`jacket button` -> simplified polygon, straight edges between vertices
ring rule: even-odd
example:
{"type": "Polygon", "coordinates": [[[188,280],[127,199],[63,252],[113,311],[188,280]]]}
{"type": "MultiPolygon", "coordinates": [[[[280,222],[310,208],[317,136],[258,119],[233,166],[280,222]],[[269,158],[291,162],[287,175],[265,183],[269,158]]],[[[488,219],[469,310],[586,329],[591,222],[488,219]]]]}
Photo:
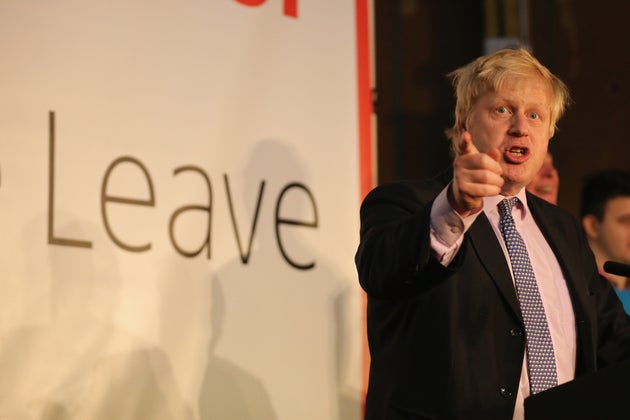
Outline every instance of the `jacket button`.
{"type": "Polygon", "coordinates": [[[522,335],[522,331],[521,328],[515,327],[510,330],[510,335],[515,337],[518,336],[522,335]]]}
{"type": "Polygon", "coordinates": [[[499,390],[501,396],[506,399],[511,397],[513,393],[512,394],[512,390],[506,387],[501,387],[499,390]]]}

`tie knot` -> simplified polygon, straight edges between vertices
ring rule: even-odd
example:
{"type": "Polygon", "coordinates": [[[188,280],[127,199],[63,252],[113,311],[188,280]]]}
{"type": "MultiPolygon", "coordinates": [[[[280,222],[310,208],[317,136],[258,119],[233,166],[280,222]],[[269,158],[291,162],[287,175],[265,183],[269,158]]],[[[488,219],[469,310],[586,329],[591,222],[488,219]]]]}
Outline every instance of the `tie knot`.
{"type": "Polygon", "coordinates": [[[499,204],[499,212],[501,217],[503,217],[507,215],[511,215],[511,212],[514,205],[520,201],[517,197],[510,197],[512,198],[507,198],[502,200],[499,204]]]}

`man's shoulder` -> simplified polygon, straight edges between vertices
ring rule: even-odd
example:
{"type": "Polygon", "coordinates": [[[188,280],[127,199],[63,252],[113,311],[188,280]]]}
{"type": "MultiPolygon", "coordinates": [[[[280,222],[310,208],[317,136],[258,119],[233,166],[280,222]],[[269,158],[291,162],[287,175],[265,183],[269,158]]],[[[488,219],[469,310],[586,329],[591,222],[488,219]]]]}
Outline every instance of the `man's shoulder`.
{"type": "Polygon", "coordinates": [[[543,222],[543,224],[556,226],[560,225],[569,226],[573,229],[581,230],[581,228],[577,219],[567,210],[559,206],[552,204],[541,198],[527,192],[528,205],[535,219],[543,222]]]}
{"type": "Polygon", "coordinates": [[[380,184],[371,191],[365,199],[389,198],[402,200],[406,199],[410,199],[415,201],[426,202],[433,200],[439,193],[451,181],[447,173],[440,173],[434,177],[425,179],[407,180],[399,180],[380,184]]]}
{"type": "Polygon", "coordinates": [[[537,212],[541,212],[558,217],[565,218],[574,219],[574,216],[570,212],[563,208],[557,205],[550,203],[544,199],[537,196],[529,192],[526,192],[527,196],[528,205],[532,210],[537,212]]]}

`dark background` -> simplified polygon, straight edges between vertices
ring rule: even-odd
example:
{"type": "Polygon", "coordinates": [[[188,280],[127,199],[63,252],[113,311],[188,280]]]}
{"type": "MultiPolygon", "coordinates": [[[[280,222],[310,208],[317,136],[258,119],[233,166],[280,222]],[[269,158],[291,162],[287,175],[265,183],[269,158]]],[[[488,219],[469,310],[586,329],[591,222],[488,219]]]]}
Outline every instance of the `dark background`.
{"type": "Polygon", "coordinates": [[[449,143],[443,132],[453,124],[454,96],[445,74],[485,53],[484,41],[490,38],[517,38],[545,65],[569,86],[573,102],[558,125],[559,129],[549,144],[560,176],[559,205],[578,215],[581,183],[584,176],[596,170],[611,168],[630,170],[630,2],[605,0],[595,2],[573,0],[374,0],[375,73],[376,77],[374,109],[377,117],[377,175],[379,184],[395,180],[432,176],[450,163],[449,143]]]}

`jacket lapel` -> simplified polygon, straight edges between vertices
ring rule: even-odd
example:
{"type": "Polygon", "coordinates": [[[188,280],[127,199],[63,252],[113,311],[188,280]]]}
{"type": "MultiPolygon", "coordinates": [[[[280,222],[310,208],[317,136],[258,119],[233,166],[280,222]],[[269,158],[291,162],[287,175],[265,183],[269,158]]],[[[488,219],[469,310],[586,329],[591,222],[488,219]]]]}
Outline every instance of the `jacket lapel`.
{"type": "Polygon", "coordinates": [[[568,228],[573,228],[561,220],[554,217],[550,212],[544,211],[538,199],[528,194],[528,204],[534,218],[540,229],[554,253],[563,272],[572,301],[577,331],[578,348],[582,348],[584,360],[587,364],[587,369],[593,369],[595,353],[592,346],[595,341],[588,320],[595,316],[588,308],[591,299],[588,295],[588,290],[584,287],[580,287],[580,283],[585,281],[584,277],[586,274],[582,272],[584,265],[579,263],[581,256],[575,252],[576,244],[570,243],[572,241],[564,231],[568,228]]]}
{"type": "Polygon", "coordinates": [[[568,261],[575,261],[581,257],[572,252],[575,248],[574,244],[570,244],[566,243],[567,236],[563,231],[567,225],[552,217],[546,212],[541,209],[540,204],[536,199],[528,194],[528,204],[533,217],[554,253],[564,273],[569,286],[573,293],[574,285],[575,279],[579,278],[582,274],[579,270],[580,265],[576,264],[567,264],[568,261]]]}
{"type": "Polygon", "coordinates": [[[585,274],[582,271],[583,265],[578,263],[582,257],[577,253],[573,251],[576,249],[576,244],[569,243],[571,240],[564,231],[568,228],[567,224],[556,218],[541,209],[540,203],[533,196],[528,195],[528,203],[533,217],[555,255],[564,274],[571,295],[573,299],[574,310],[577,318],[579,312],[582,312],[588,305],[589,298],[586,289],[582,287],[578,287],[578,282],[583,279],[585,274]]]}
{"type": "Polygon", "coordinates": [[[502,249],[497,239],[493,229],[484,213],[482,213],[477,218],[468,231],[473,248],[478,255],[481,263],[487,271],[495,283],[499,291],[509,306],[518,318],[522,319],[516,293],[509,268],[502,249]]]}

